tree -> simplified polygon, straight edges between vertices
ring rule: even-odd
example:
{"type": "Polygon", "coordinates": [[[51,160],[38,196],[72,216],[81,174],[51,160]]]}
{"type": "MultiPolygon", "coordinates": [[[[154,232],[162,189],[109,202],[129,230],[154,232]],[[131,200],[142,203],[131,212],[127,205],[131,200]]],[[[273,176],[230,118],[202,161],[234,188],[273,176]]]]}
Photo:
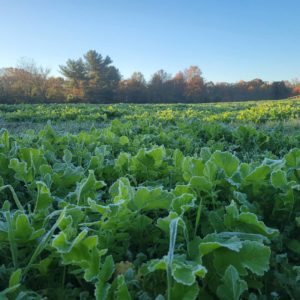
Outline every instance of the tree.
{"type": "Polygon", "coordinates": [[[169,103],[174,102],[188,102],[239,101],[269,99],[281,99],[292,96],[300,95],[300,85],[298,80],[289,81],[267,82],[257,78],[249,81],[239,81],[235,83],[219,82],[221,83],[205,82],[200,69],[196,66],[192,66],[172,76],[162,69],[154,73],[148,83],[141,72],[134,72],[130,78],[121,80],[120,74],[109,56],[104,57],[95,50],[91,50],[78,59],[68,59],[65,65],[59,65],[60,71],[64,77],[49,77],[50,70],[37,65],[33,60],[22,59],[16,67],[0,69],[0,102],[5,103],[15,103],[63,102],[67,101],[78,102],[92,102],[96,103],[111,102],[136,102],[140,103],[151,102],[169,103]]]}
{"type": "Polygon", "coordinates": [[[21,70],[20,75],[24,77],[19,79],[24,82],[22,84],[27,83],[28,86],[31,86],[31,96],[40,99],[46,99],[46,94],[48,86],[47,87],[49,72],[50,74],[50,69],[39,66],[34,62],[34,60],[26,58],[22,58],[17,66],[17,70],[21,70]]]}
{"type": "Polygon", "coordinates": [[[149,96],[152,101],[157,102],[165,102],[169,97],[169,93],[168,84],[166,84],[170,81],[171,77],[168,73],[161,69],[152,75],[152,77],[148,85],[149,91],[149,96]]]}
{"type": "Polygon", "coordinates": [[[85,54],[83,60],[82,58],[75,60],[69,59],[65,66],[60,66],[61,73],[68,79],[73,90],[72,91],[74,95],[90,102],[103,102],[112,99],[116,91],[120,79],[120,75],[118,69],[111,65],[112,61],[108,55],[104,59],[101,54],[98,53],[94,50],[90,50],[85,54]]]}
{"type": "Polygon", "coordinates": [[[74,101],[75,100],[84,99],[85,93],[85,88],[87,83],[87,79],[85,65],[82,59],[83,58],[80,58],[76,60],[68,59],[65,66],[61,65],[59,67],[61,74],[66,77],[68,81],[66,86],[67,90],[67,99],[70,100],[74,101]]]}
{"type": "Polygon", "coordinates": [[[80,58],[76,60],[68,59],[65,66],[61,65],[59,66],[61,74],[64,76],[69,80],[71,81],[71,84],[77,87],[79,86],[80,81],[82,81],[86,80],[86,71],[84,63],[82,59],[83,58],[80,58]]]}
{"type": "Polygon", "coordinates": [[[299,96],[300,94],[300,81],[297,79],[293,79],[291,83],[291,87],[292,93],[294,96],[299,96]]]}
{"type": "Polygon", "coordinates": [[[185,98],[186,82],[183,72],[178,72],[168,83],[170,98],[171,98],[173,102],[185,102],[185,98]]]}
{"type": "Polygon", "coordinates": [[[278,100],[279,99],[283,99],[289,96],[289,91],[284,81],[276,81],[278,82],[273,82],[271,87],[272,91],[272,99],[278,100]]]}
{"type": "Polygon", "coordinates": [[[2,70],[1,75],[1,93],[6,102],[39,102],[46,101],[47,95],[49,69],[38,66],[36,64],[33,60],[26,59],[22,59],[19,63],[16,68],[6,68],[2,70]]]}
{"type": "Polygon", "coordinates": [[[119,91],[118,95],[120,99],[121,100],[125,102],[147,102],[147,88],[146,81],[142,73],[140,72],[134,72],[130,78],[126,80],[122,80],[119,85],[119,91]]]}
{"type": "Polygon", "coordinates": [[[61,102],[65,102],[66,100],[66,95],[65,82],[63,78],[61,77],[51,77],[48,79],[47,86],[48,86],[47,91],[46,97],[48,102],[56,102],[54,103],[61,102]]]}
{"type": "Polygon", "coordinates": [[[204,100],[206,95],[204,80],[202,77],[202,73],[198,66],[190,66],[189,68],[184,71],[184,76],[186,83],[186,88],[185,92],[186,100],[188,100],[188,102],[200,102],[204,100]]]}

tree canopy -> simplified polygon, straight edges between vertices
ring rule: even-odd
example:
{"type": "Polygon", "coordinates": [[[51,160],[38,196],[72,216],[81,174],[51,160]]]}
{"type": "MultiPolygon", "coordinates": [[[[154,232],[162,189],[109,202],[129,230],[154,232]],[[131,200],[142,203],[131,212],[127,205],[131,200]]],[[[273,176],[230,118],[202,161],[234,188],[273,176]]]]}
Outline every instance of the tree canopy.
{"type": "Polygon", "coordinates": [[[31,60],[23,60],[14,68],[8,68],[0,69],[0,102],[5,103],[67,102],[111,103],[109,102],[156,103],[187,102],[191,103],[225,101],[238,101],[272,99],[279,99],[300,95],[300,85],[298,79],[291,82],[286,81],[268,82],[258,79],[247,81],[242,80],[235,83],[216,83],[205,80],[199,67],[194,65],[180,71],[173,76],[166,71],[161,69],[154,73],[147,82],[142,72],[135,72],[128,78],[122,78],[120,73],[109,56],[103,56],[95,50],[90,50],[80,58],[68,59],[65,64],[58,66],[62,77],[50,77],[50,70],[39,66],[31,60]]]}

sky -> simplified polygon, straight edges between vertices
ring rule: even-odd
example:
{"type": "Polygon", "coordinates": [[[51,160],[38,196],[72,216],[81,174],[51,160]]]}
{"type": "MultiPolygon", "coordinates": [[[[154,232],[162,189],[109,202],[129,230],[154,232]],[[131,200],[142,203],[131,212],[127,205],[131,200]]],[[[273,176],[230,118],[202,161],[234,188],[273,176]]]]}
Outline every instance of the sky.
{"type": "Polygon", "coordinates": [[[0,0],[0,67],[16,66],[22,57],[32,58],[38,64],[51,69],[53,75],[59,75],[59,65],[63,65],[70,58],[75,59],[83,56],[88,50],[93,49],[105,56],[109,55],[123,76],[127,78],[135,71],[141,71],[148,80],[154,72],[162,68],[172,75],[192,65],[199,66],[206,80],[217,82],[233,82],[258,78],[268,81],[300,79],[300,24],[299,20],[300,0],[142,0],[18,0],[0,0]]]}

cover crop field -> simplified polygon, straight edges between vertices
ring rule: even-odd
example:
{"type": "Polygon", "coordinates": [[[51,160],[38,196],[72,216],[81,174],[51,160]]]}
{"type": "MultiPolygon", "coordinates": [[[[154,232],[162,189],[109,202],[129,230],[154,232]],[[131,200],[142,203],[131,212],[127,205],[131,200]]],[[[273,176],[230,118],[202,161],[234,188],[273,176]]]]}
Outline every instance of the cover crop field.
{"type": "Polygon", "coordinates": [[[104,105],[0,105],[0,258],[0,299],[108,299],[173,300],[214,299],[235,300],[300,299],[300,100],[211,104],[137,105],[124,104],[104,105]]]}

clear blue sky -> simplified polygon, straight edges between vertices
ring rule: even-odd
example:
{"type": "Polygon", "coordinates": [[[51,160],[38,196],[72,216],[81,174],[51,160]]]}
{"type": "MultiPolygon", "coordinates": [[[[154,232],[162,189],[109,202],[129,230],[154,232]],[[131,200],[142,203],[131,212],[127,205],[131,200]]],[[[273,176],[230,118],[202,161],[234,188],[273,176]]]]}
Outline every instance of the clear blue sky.
{"type": "Polygon", "coordinates": [[[78,58],[90,49],[94,49],[104,55],[109,55],[124,77],[129,77],[133,71],[141,71],[148,80],[155,71],[162,68],[173,74],[191,65],[199,65],[206,80],[235,82],[240,79],[249,80],[255,78],[271,81],[275,80],[300,78],[300,0],[173,0],[109,0],[105,1],[87,0],[0,0],[0,67],[14,66],[21,57],[33,58],[37,63],[52,68],[52,74],[58,75],[58,64],[64,64],[68,58],[78,58]]]}

